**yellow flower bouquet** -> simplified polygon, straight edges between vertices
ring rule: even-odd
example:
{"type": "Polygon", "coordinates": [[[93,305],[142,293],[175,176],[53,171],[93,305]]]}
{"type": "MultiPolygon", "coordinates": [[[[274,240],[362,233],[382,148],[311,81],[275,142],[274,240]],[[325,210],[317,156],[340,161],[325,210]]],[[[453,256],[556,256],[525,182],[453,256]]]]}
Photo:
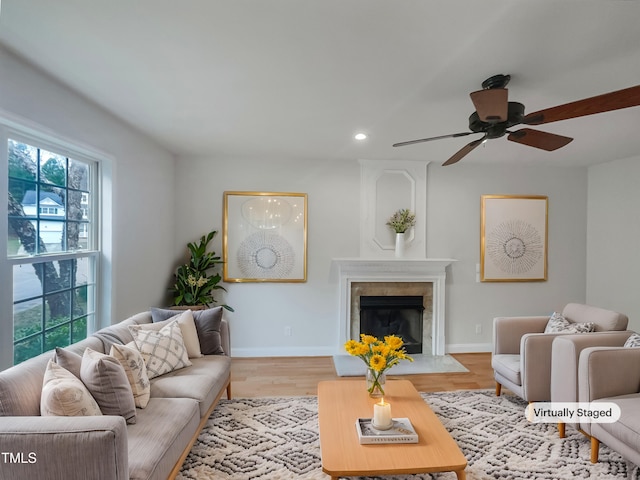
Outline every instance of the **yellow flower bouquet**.
{"type": "Polygon", "coordinates": [[[384,390],[382,384],[382,380],[384,372],[394,366],[401,360],[414,361],[411,357],[407,355],[404,347],[402,338],[394,335],[385,336],[383,341],[374,336],[365,334],[361,334],[361,341],[350,340],[345,343],[345,349],[350,355],[359,357],[364,361],[368,368],[372,379],[368,385],[368,393],[373,396],[377,390],[384,396],[384,390]]]}

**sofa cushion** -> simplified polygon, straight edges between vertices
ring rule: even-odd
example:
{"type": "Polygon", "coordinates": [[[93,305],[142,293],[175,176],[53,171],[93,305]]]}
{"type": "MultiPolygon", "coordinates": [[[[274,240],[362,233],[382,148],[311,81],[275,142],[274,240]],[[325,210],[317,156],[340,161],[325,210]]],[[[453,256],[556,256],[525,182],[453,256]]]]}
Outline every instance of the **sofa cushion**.
{"type": "Polygon", "coordinates": [[[49,351],[0,372],[0,416],[40,416],[41,391],[42,393],[44,375],[48,362],[53,358],[53,354],[49,351]]]}
{"type": "Polygon", "coordinates": [[[128,424],[136,424],[136,410],[132,390],[123,367],[114,357],[87,348],[82,356],[81,379],[96,400],[103,414],[108,415],[118,415],[124,417],[128,424]]]}
{"type": "Polygon", "coordinates": [[[133,341],[129,344],[125,345],[111,345],[110,355],[115,358],[122,366],[126,374],[133,395],[135,406],[139,408],[145,408],[149,402],[150,396],[150,384],[145,363],[142,355],[137,349],[133,341]]]}
{"type": "MultiPolygon", "coordinates": [[[[203,355],[219,355],[225,353],[222,346],[220,330],[222,321],[222,307],[217,307],[203,310],[193,311],[192,314],[194,319],[200,345],[200,350],[203,355]]],[[[153,321],[158,322],[168,319],[176,315],[176,310],[152,308],[151,313],[153,321]]]]}
{"type": "Polygon", "coordinates": [[[49,360],[44,375],[42,393],[40,399],[41,405],[40,410],[42,416],[90,416],[101,415],[102,413],[96,401],[82,381],[72,373],[60,366],[56,364],[53,360],[49,360]]]}
{"type": "Polygon", "coordinates": [[[180,327],[183,339],[189,358],[198,358],[202,356],[198,335],[192,311],[190,310],[185,310],[176,313],[174,310],[175,315],[165,320],[155,322],[141,327],[145,329],[159,330],[173,320],[177,321],[180,327]]]}
{"type": "Polygon", "coordinates": [[[151,398],[192,398],[199,402],[201,416],[205,415],[207,410],[224,387],[229,377],[231,359],[226,356],[209,356],[192,360],[192,366],[188,368],[174,371],[151,380],[151,398]]]}
{"type": "Polygon", "coordinates": [[[554,312],[546,325],[544,333],[587,333],[595,331],[595,324],[592,322],[585,323],[571,322],[568,320],[561,314],[554,312]]]}
{"type": "Polygon", "coordinates": [[[82,356],[78,354],[60,347],[56,347],[55,352],[54,359],[55,363],[62,367],[73,374],[79,379],[81,378],[80,372],[81,368],[82,360],[82,356]]]}
{"type": "Polygon", "coordinates": [[[130,331],[132,332],[133,338],[138,349],[142,354],[145,360],[149,379],[165,374],[174,370],[180,369],[191,365],[182,337],[181,330],[175,319],[158,331],[148,330],[139,325],[129,326],[130,331]]]}
{"type": "Polygon", "coordinates": [[[103,352],[109,352],[112,345],[117,344],[122,345],[131,342],[133,339],[132,335],[128,327],[136,324],[135,317],[131,317],[121,322],[102,329],[93,334],[96,337],[102,341],[103,347],[103,352]]]}
{"type": "Polygon", "coordinates": [[[129,470],[129,480],[167,479],[167,475],[180,458],[186,446],[194,436],[198,428],[200,417],[197,403],[194,399],[182,398],[151,398],[147,408],[138,412],[139,421],[134,425],[128,425],[127,430],[129,470]]]}

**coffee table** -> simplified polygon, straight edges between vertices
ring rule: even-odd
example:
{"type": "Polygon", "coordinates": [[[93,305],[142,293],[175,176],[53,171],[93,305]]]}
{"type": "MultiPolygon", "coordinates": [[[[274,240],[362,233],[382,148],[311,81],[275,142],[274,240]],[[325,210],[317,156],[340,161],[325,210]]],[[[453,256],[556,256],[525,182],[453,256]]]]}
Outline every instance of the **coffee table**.
{"type": "Polygon", "coordinates": [[[318,385],[318,411],[322,468],[334,480],[339,477],[426,473],[454,471],[459,480],[465,480],[466,459],[457,444],[419,394],[409,380],[387,380],[385,387],[385,401],[391,404],[392,416],[409,418],[420,439],[416,444],[386,444],[360,445],[355,425],[357,417],[370,418],[373,414],[373,405],[379,401],[368,396],[364,378],[357,380],[322,381],[318,385]]]}

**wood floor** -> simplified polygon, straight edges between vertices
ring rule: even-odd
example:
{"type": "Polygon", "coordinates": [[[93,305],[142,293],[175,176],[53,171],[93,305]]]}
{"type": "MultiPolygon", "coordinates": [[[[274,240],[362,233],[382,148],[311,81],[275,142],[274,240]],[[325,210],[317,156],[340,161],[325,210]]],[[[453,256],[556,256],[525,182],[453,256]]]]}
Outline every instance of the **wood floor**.
{"type": "MultiPolygon", "coordinates": [[[[232,358],[231,388],[233,398],[272,396],[284,396],[317,395],[317,382],[324,380],[334,380],[347,379],[351,377],[337,377],[331,357],[294,357],[248,358],[232,358]]],[[[467,354],[451,354],[455,358],[467,368],[469,372],[410,375],[396,377],[411,380],[418,391],[426,392],[494,388],[495,384],[491,367],[491,353],[469,353],[467,354]]],[[[395,378],[392,374],[388,378],[395,378]]]]}

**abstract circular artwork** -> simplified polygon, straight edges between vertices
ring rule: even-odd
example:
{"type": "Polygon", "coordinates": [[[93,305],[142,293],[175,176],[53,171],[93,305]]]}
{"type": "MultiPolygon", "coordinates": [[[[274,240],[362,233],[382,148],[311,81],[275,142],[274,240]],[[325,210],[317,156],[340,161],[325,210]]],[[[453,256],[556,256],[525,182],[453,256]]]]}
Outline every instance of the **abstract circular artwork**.
{"type": "Polygon", "coordinates": [[[486,238],[486,253],[494,265],[502,271],[511,275],[517,275],[527,273],[542,260],[544,251],[544,239],[535,227],[523,220],[507,220],[499,224],[489,232],[486,238]]]}
{"type": "Polygon", "coordinates": [[[292,247],[286,239],[279,235],[264,231],[260,231],[252,234],[245,238],[241,243],[238,250],[238,263],[243,275],[249,278],[267,278],[272,279],[281,278],[285,278],[289,275],[295,264],[295,253],[292,247]]]}

